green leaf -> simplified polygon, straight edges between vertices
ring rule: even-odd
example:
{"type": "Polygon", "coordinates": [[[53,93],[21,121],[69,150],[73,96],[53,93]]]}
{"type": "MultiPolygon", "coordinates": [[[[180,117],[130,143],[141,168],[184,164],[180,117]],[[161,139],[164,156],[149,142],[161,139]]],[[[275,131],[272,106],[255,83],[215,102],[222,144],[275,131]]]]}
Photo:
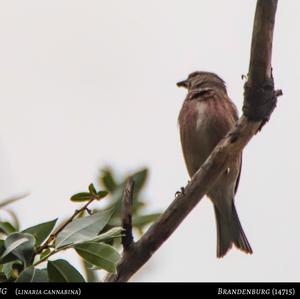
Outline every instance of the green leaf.
{"type": "Polygon", "coordinates": [[[10,215],[12,219],[12,223],[16,230],[17,231],[19,231],[20,227],[19,219],[18,218],[16,214],[13,210],[9,209],[6,209],[6,213],[7,211],[10,215]]]}
{"type": "Polygon", "coordinates": [[[4,264],[15,260],[17,259],[17,257],[11,253],[7,254],[5,257],[1,258],[1,257],[5,251],[5,247],[4,240],[0,240],[0,263],[4,264]]]}
{"type": "Polygon", "coordinates": [[[84,259],[91,264],[95,265],[107,271],[112,273],[116,273],[116,267],[121,258],[120,254],[111,246],[103,243],[91,242],[85,242],[87,243],[78,244],[74,247],[77,253],[84,259]]]}
{"type": "Polygon", "coordinates": [[[110,227],[114,227],[122,225],[122,223],[121,219],[119,215],[113,215],[113,218],[112,216],[108,224],[110,227]]]}
{"type": "MultiPolygon", "coordinates": [[[[12,236],[7,237],[7,238],[4,242],[4,244],[6,248],[4,252],[1,257],[2,258],[3,258],[7,255],[12,252],[23,244],[29,241],[29,239],[25,237],[21,237],[21,238],[14,239],[14,235],[13,234],[13,239],[9,238],[12,236]]],[[[19,234],[18,232],[17,234],[19,234]]]]}
{"type": "Polygon", "coordinates": [[[16,231],[16,229],[13,225],[8,222],[0,222],[0,232],[1,232],[7,235],[16,231]]]}
{"type": "Polygon", "coordinates": [[[94,266],[88,263],[88,262],[83,259],[82,260],[83,268],[87,282],[97,282],[99,281],[97,273],[92,269],[90,268],[94,266]]]}
{"type": "Polygon", "coordinates": [[[53,229],[57,221],[57,218],[51,221],[39,224],[35,226],[30,227],[22,231],[23,233],[27,233],[31,234],[35,237],[36,241],[36,245],[39,246],[49,235],[53,229]]]}
{"type": "Polygon", "coordinates": [[[133,216],[132,223],[133,226],[142,227],[155,221],[159,218],[161,214],[159,213],[155,213],[151,214],[138,216],[133,216]]]}
{"type": "Polygon", "coordinates": [[[65,227],[58,235],[55,242],[55,247],[59,248],[63,246],[71,244],[75,244],[79,242],[86,241],[90,240],[96,237],[102,230],[105,227],[114,211],[113,209],[106,209],[108,210],[103,210],[96,213],[90,216],[83,217],[78,219],[74,220],[65,227]]]}
{"type": "Polygon", "coordinates": [[[49,281],[47,271],[46,269],[37,269],[33,267],[29,267],[22,271],[22,272],[16,282],[47,282],[49,281]]]}
{"type": "Polygon", "coordinates": [[[91,183],[88,188],[90,193],[90,194],[97,195],[97,192],[93,184],[94,183],[91,183]]]}
{"type": "Polygon", "coordinates": [[[145,184],[146,181],[148,176],[148,170],[149,169],[145,168],[137,172],[132,175],[132,179],[134,180],[134,194],[138,194],[141,190],[145,184]]]}
{"type": "Polygon", "coordinates": [[[6,277],[6,279],[9,279],[11,276],[12,275],[14,262],[9,262],[3,265],[3,269],[2,270],[6,277]]]}
{"type": "Polygon", "coordinates": [[[104,187],[106,189],[111,192],[113,192],[117,186],[117,184],[113,176],[112,171],[108,168],[106,168],[102,170],[102,173],[100,177],[100,182],[104,187]]]}
{"type": "Polygon", "coordinates": [[[120,211],[121,209],[121,201],[123,193],[124,186],[123,184],[119,186],[118,186],[111,195],[110,203],[115,206],[116,206],[116,213],[120,211]]]}
{"type": "Polygon", "coordinates": [[[99,191],[97,194],[97,199],[99,200],[107,196],[109,192],[107,191],[102,190],[104,191],[99,191]]]}
{"type": "Polygon", "coordinates": [[[78,193],[74,195],[70,198],[71,201],[76,202],[90,201],[92,199],[92,195],[90,193],[86,192],[80,192],[82,193],[78,193]]]}
{"type": "Polygon", "coordinates": [[[52,261],[48,261],[47,269],[48,269],[49,278],[50,282],[85,282],[85,281],[81,274],[69,263],[65,260],[60,259],[58,260],[52,261]]]}
{"type": "Polygon", "coordinates": [[[29,265],[33,260],[34,252],[35,239],[31,234],[25,233],[12,233],[5,239],[4,244],[6,249],[5,250],[0,258],[0,262],[4,258],[10,253],[17,257],[22,261],[24,262],[25,266],[29,265]]]}
{"type": "Polygon", "coordinates": [[[125,230],[121,227],[115,227],[111,229],[104,233],[99,235],[95,238],[89,241],[99,242],[102,242],[116,238],[122,236],[122,232],[125,230]]]}

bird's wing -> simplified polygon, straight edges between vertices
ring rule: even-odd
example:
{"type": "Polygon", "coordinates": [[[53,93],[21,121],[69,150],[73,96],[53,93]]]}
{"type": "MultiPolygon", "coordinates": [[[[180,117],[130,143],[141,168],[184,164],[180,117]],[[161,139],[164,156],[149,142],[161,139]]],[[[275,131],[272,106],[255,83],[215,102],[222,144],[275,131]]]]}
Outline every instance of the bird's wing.
{"type": "Polygon", "coordinates": [[[236,182],[234,191],[236,195],[236,193],[239,185],[240,180],[242,165],[242,155],[241,153],[240,160],[240,165],[239,172],[236,182]]]}

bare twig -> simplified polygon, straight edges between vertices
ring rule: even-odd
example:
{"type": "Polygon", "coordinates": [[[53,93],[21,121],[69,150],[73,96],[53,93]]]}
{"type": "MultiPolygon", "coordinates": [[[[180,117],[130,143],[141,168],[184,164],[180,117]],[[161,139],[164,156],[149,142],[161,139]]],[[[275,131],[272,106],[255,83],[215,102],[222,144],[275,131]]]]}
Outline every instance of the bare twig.
{"type": "Polygon", "coordinates": [[[277,0],[267,0],[269,1],[258,0],[255,14],[252,37],[251,52],[249,67],[248,79],[244,86],[245,88],[243,112],[249,121],[257,121],[262,120],[262,122],[258,129],[260,130],[269,119],[272,112],[276,106],[277,96],[282,94],[281,90],[274,91],[274,84],[272,72],[272,67],[271,63],[272,53],[273,35],[275,19],[275,14],[277,6],[277,0]]]}
{"type": "Polygon", "coordinates": [[[4,200],[0,202],[0,208],[2,208],[12,203],[22,199],[26,197],[31,193],[27,192],[25,193],[24,193],[17,195],[11,197],[4,200]]]}
{"type": "MultiPolygon", "coordinates": [[[[265,118],[271,114],[275,106],[272,104],[265,107],[261,117],[257,120],[249,119],[244,114],[239,120],[235,128],[223,138],[205,162],[193,177],[184,190],[184,192],[178,195],[167,209],[161,216],[156,223],[154,223],[138,242],[131,245],[128,251],[125,252],[118,266],[116,275],[109,274],[104,281],[111,282],[115,282],[126,281],[146,263],[152,255],[167,239],[175,230],[206,193],[209,188],[226,168],[232,159],[236,158],[266,120],[265,118]]],[[[251,91],[262,86],[268,79],[272,79],[271,66],[271,61],[272,41],[276,9],[277,5],[277,0],[258,0],[257,2],[252,41],[251,55],[247,87],[251,91]]],[[[264,92],[261,92],[259,97],[256,102],[263,101],[268,103],[264,92]]],[[[272,102],[276,97],[274,90],[272,90],[272,102]]],[[[255,103],[248,100],[250,109],[255,103]]],[[[245,102],[247,96],[245,93],[245,102]]],[[[255,111],[251,116],[255,115],[255,111]]]]}
{"type": "Polygon", "coordinates": [[[132,227],[132,202],[133,198],[134,182],[132,178],[130,176],[126,182],[123,192],[122,201],[122,224],[124,231],[124,235],[122,238],[122,244],[125,252],[127,250],[133,242],[132,227]]]}

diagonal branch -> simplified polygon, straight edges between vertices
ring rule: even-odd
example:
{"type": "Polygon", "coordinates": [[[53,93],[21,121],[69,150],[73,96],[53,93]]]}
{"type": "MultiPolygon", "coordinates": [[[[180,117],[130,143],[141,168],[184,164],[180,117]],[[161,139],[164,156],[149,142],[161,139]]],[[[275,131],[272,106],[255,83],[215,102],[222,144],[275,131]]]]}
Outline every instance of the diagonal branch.
{"type": "Polygon", "coordinates": [[[245,87],[244,114],[239,120],[235,128],[224,137],[217,146],[189,183],[185,188],[183,193],[179,194],[161,216],[156,223],[153,224],[137,243],[132,244],[128,250],[124,252],[122,259],[117,268],[117,275],[108,275],[104,281],[115,282],[126,281],[146,263],[150,259],[152,255],[168,238],[175,230],[206,193],[209,188],[217,179],[222,172],[226,169],[229,162],[237,156],[262,126],[269,118],[276,105],[276,96],[280,94],[280,91],[274,91],[271,63],[272,42],[277,0],[258,0],[256,8],[252,40],[251,55],[248,79],[245,87]]]}

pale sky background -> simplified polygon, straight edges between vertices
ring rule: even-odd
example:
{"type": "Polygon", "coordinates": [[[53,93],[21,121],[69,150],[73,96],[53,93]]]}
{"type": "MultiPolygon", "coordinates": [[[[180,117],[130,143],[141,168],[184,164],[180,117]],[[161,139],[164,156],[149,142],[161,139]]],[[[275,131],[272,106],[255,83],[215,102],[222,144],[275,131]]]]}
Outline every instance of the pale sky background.
{"type": "MultiPolygon", "coordinates": [[[[146,193],[151,210],[165,209],[174,198],[174,193],[187,183],[188,178],[180,148],[177,118],[186,90],[176,88],[176,83],[194,70],[206,70],[216,72],[227,82],[228,92],[240,111],[243,99],[243,82],[240,75],[247,73],[255,0],[184,0],[142,0],[111,1],[41,0],[0,1],[0,157],[1,199],[25,191],[32,191],[31,196],[13,205],[21,220],[23,228],[58,217],[69,216],[76,207],[67,199],[74,193],[84,190],[91,181],[95,181],[99,167],[109,164],[122,173],[149,165],[151,174],[146,193]]],[[[243,169],[236,204],[242,224],[254,251],[252,257],[233,249],[221,260],[216,259],[216,235],[213,208],[208,199],[204,198],[177,230],[133,280],[144,281],[300,281],[299,254],[300,250],[299,183],[300,164],[299,121],[299,57],[300,1],[279,1],[274,38],[273,64],[276,87],[282,88],[284,93],[272,118],[260,134],[253,139],[244,152],[243,169]]],[[[67,255],[77,264],[76,257],[67,255]]]]}

